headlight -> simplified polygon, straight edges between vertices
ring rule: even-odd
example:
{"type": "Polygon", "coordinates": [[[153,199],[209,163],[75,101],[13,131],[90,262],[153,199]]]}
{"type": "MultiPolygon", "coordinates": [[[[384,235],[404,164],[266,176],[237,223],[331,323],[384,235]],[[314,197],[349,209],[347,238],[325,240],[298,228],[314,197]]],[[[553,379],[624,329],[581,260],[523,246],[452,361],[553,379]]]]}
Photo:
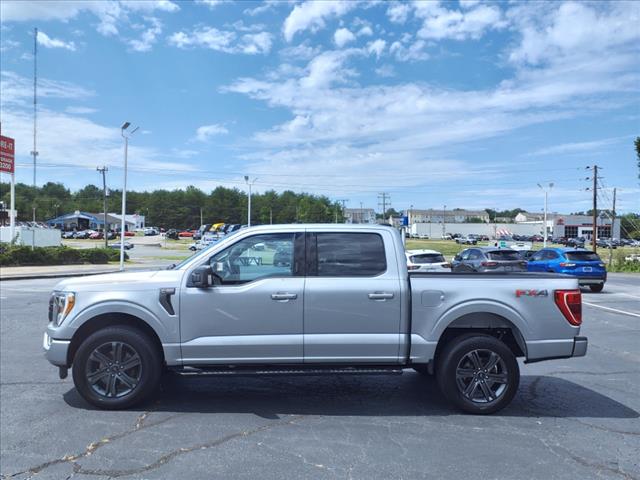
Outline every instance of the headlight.
{"type": "Polygon", "coordinates": [[[61,325],[73,308],[75,304],[75,294],[71,292],[53,292],[49,304],[49,321],[54,323],[57,326],[61,325]]]}

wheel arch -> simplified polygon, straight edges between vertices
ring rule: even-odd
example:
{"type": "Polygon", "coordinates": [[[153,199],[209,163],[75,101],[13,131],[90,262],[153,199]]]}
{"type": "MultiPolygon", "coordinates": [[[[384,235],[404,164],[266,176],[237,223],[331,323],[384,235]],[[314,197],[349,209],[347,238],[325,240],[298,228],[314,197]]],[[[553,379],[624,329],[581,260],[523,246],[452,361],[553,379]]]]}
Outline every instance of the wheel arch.
{"type": "Polygon", "coordinates": [[[72,338],[67,353],[67,365],[72,365],[78,349],[84,340],[94,333],[106,327],[117,326],[126,326],[134,328],[142,332],[151,339],[161,357],[163,365],[165,362],[165,356],[161,340],[156,331],[144,320],[132,314],[120,312],[111,312],[99,314],[87,320],[77,329],[72,338]]]}

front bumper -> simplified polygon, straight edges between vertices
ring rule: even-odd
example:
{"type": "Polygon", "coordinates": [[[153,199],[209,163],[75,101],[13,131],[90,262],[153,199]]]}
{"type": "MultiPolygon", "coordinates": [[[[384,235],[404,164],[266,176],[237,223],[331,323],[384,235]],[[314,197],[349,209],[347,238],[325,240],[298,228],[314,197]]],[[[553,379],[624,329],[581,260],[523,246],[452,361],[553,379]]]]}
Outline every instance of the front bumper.
{"type": "Polygon", "coordinates": [[[45,331],[43,341],[43,348],[45,351],[45,356],[50,363],[57,366],[68,367],[68,352],[70,344],[70,340],[58,340],[51,338],[47,332],[45,331]]]}

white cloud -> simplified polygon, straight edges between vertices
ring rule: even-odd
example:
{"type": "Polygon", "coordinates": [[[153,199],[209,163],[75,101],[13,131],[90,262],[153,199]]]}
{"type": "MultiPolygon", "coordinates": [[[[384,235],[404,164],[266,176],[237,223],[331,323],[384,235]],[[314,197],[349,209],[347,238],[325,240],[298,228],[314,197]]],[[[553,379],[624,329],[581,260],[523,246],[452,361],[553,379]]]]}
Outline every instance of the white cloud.
{"type": "Polygon", "coordinates": [[[377,40],[368,43],[366,48],[367,48],[368,53],[375,53],[376,57],[377,58],[381,58],[380,57],[384,50],[386,45],[386,41],[381,39],[377,39],[377,40]]]}
{"type": "Polygon", "coordinates": [[[122,23],[131,23],[131,14],[149,14],[155,12],[163,12],[172,13],[181,10],[177,4],[168,0],[132,0],[96,1],[42,0],[20,1],[3,0],[0,4],[0,12],[3,24],[7,22],[40,21],[56,20],[65,22],[74,18],[84,11],[96,16],[99,21],[95,29],[104,36],[116,36],[120,34],[119,27],[122,23]]]}
{"type": "Polygon", "coordinates": [[[403,62],[411,62],[429,59],[429,54],[426,52],[427,44],[424,40],[419,39],[409,45],[405,45],[400,41],[393,42],[390,47],[390,52],[395,56],[396,60],[403,62]]]}
{"type": "Polygon", "coordinates": [[[354,41],[356,38],[354,34],[350,30],[346,28],[340,28],[335,31],[334,36],[334,41],[337,47],[341,48],[348,43],[354,41]]]}
{"type": "Polygon", "coordinates": [[[365,25],[357,32],[357,36],[372,36],[373,34],[373,32],[370,26],[366,25],[365,25]]]}
{"type": "Polygon", "coordinates": [[[418,33],[419,37],[426,39],[452,39],[456,40],[479,39],[487,30],[504,28],[507,24],[499,7],[495,6],[481,5],[464,10],[453,10],[445,8],[437,2],[424,2],[416,4],[416,16],[423,19],[423,24],[418,33]]]}
{"type": "MultiPolygon", "coordinates": [[[[633,54],[609,52],[605,55],[569,64],[535,69],[519,69],[513,77],[493,87],[458,90],[421,83],[398,83],[391,85],[359,85],[351,60],[366,55],[369,51],[365,48],[322,52],[310,61],[304,70],[289,69],[266,79],[242,78],[222,91],[238,93],[266,103],[269,107],[289,110],[290,118],[254,135],[252,153],[241,157],[250,163],[251,171],[304,173],[301,186],[316,191],[372,189],[381,184],[402,187],[413,185],[416,180],[409,177],[399,179],[392,176],[374,181],[371,172],[394,171],[436,171],[438,180],[454,178],[458,169],[470,167],[447,156],[451,151],[471,142],[503,136],[520,128],[588,115],[611,107],[606,104],[615,98],[624,99],[637,90],[640,77],[633,54]],[[340,171],[347,180],[332,178],[333,186],[322,186],[312,175],[329,171],[340,171]],[[345,183],[358,183],[357,187],[346,187],[345,183]]],[[[391,53],[404,60],[423,58],[426,54],[426,42],[422,39],[415,41],[409,34],[388,47],[391,53]]],[[[377,75],[393,74],[393,70],[381,67],[377,75]]],[[[565,153],[585,146],[562,147],[565,153]]]]}
{"type": "Polygon", "coordinates": [[[568,154],[582,154],[600,152],[605,148],[625,140],[629,140],[632,137],[623,136],[621,137],[614,137],[597,140],[582,142],[574,142],[555,145],[535,150],[527,155],[529,156],[565,155],[568,154]]]}
{"type": "MultiPolygon", "coordinates": [[[[94,171],[97,164],[117,168],[121,165],[122,151],[122,141],[118,125],[105,126],[73,113],[73,106],[64,113],[51,110],[43,103],[38,111],[38,143],[39,159],[42,164],[73,165],[94,171]]],[[[28,159],[32,144],[32,128],[31,79],[20,76],[12,72],[3,71],[1,79],[3,127],[7,129],[16,140],[17,163],[28,159]]],[[[130,149],[131,170],[145,168],[149,170],[166,169],[180,169],[193,170],[192,165],[159,161],[160,154],[152,148],[136,146],[134,142],[130,149]]],[[[81,99],[94,94],[88,90],[77,85],[41,78],[39,82],[39,94],[44,98],[81,99]]],[[[78,175],[78,169],[73,168],[74,175],[78,175]]],[[[56,168],[56,174],[63,169],[56,168]]]]}
{"type": "Polygon", "coordinates": [[[98,110],[94,108],[78,106],[70,106],[65,109],[65,112],[70,114],[77,115],[89,114],[96,113],[98,110]]]}
{"type": "Polygon", "coordinates": [[[196,129],[196,135],[194,139],[201,142],[205,142],[209,141],[212,137],[220,135],[225,135],[229,133],[228,129],[222,125],[216,124],[209,125],[205,125],[200,127],[196,129]]]}
{"type": "Polygon", "coordinates": [[[150,51],[152,47],[156,42],[158,37],[162,31],[162,27],[160,21],[155,18],[149,18],[150,26],[144,30],[139,39],[131,39],[127,42],[133,51],[140,52],[145,52],[150,51]]]}
{"type": "Polygon", "coordinates": [[[386,13],[389,18],[391,22],[401,24],[405,23],[411,11],[411,7],[408,3],[394,2],[388,8],[386,13]]]}
{"type": "Polygon", "coordinates": [[[302,31],[309,29],[315,31],[325,27],[325,19],[333,16],[338,17],[343,15],[356,6],[356,1],[336,0],[323,0],[319,1],[309,0],[301,4],[295,6],[285,21],[283,27],[284,36],[287,42],[291,41],[296,33],[302,31]]]}
{"type": "Polygon", "coordinates": [[[204,27],[195,30],[190,33],[181,32],[177,32],[171,35],[168,39],[169,44],[180,48],[201,47],[223,52],[228,53],[265,54],[270,51],[272,44],[272,37],[270,33],[266,32],[246,34],[241,36],[238,40],[236,32],[220,30],[213,27],[204,27]]]}
{"type": "Polygon", "coordinates": [[[20,44],[20,43],[16,41],[9,39],[3,39],[0,43],[0,52],[4,52],[15,48],[21,45],[20,44]]]}
{"type": "Polygon", "coordinates": [[[41,31],[38,31],[37,38],[38,44],[46,48],[61,48],[66,49],[75,52],[76,48],[74,41],[66,42],[62,40],[49,37],[47,34],[41,31]]]}
{"type": "Polygon", "coordinates": [[[394,77],[396,75],[395,70],[393,66],[389,64],[385,64],[375,69],[376,74],[381,77],[386,78],[394,77]]]}
{"type": "Polygon", "coordinates": [[[224,3],[226,3],[225,0],[196,0],[196,3],[199,4],[205,5],[212,9],[224,3]]]}
{"type": "Polygon", "coordinates": [[[640,2],[612,2],[598,6],[588,3],[566,2],[557,8],[541,11],[524,8],[515,8],[509,11],[508,15],[517,26],[522,38],[520,43],[510,54],[509,58],[513,63],[536,65],[547,62],[558,63],[597,56],[607,50],[625,45],[637,45],[640,40],[640,2]]]}
{"type": "MultiPolygon", "coordinates": [[[[0,91],[2,91],[2,95],[0,95],[0,105],[2,109],[12,106],[26,106],[32,103],[33,89],[33,80],[19,75],[10,71],[2,71],[0,78],[0,91]]],[[[95,95],[93,92],[77,85],[67,82],[51,80],[45,77],[38,80],[38,95],[42,98],[73,99],[84,99],[95,95]]]]}

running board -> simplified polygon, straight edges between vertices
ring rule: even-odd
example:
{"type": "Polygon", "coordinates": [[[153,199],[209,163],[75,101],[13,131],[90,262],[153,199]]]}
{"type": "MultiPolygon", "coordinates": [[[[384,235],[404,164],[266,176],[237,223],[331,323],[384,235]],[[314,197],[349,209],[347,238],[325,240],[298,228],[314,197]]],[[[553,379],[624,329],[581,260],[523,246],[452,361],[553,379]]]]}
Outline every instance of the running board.
{"type": "Polygon", "coordinates": [[[259,367],[222,368],[216,367],[187,367],[171,369],[175,373],[184,376],[277,376],[283,375],[292,376],[327,375],[399,375],[403,373],[402,368],[394,367],[321,367],[287,368],[281,365],[280,366],[271,368],[259,367]]]}

